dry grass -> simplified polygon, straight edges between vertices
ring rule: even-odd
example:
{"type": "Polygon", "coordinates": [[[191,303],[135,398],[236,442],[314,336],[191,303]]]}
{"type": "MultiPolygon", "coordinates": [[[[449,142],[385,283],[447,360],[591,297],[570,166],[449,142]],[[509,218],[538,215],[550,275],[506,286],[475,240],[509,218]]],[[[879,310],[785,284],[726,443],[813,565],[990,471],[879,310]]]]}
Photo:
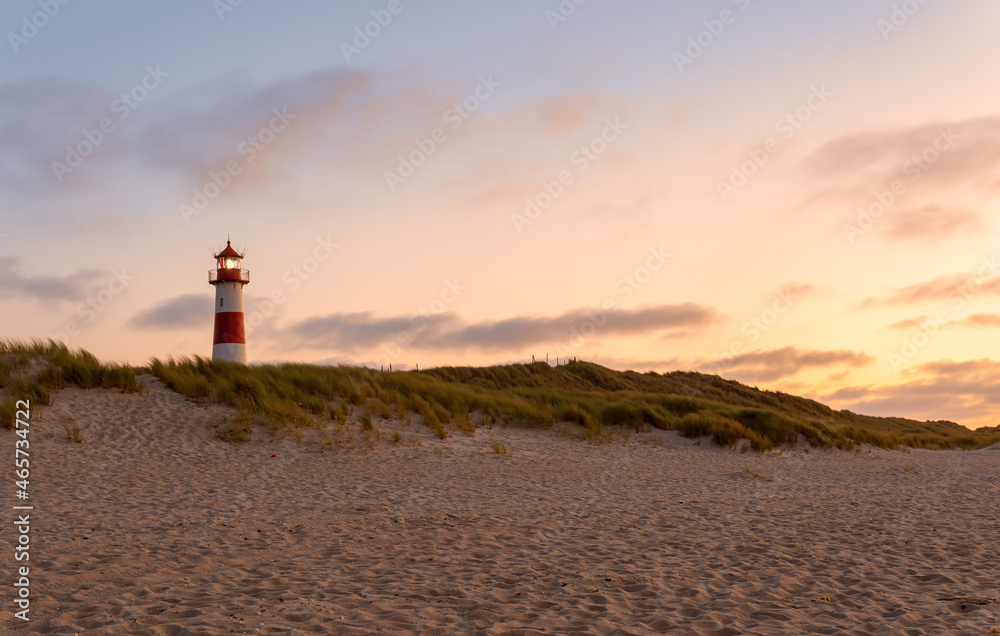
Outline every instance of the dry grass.
{"type": "Polygon", "coordinates": [[[474,435],[476,427],[474,423],[472,422],[470,413],[461,408],[454,413],[454,422],[457,428],[469,436],[474,435]]]}
{"type": "MultiPolygon", "coordinates": [[[[751,388],[713,376],[680,372],[668,374],[621,372],[580,361],[554,367],[540,363],[477,368],[448,367],[418,372],[384,372],[358,367],[327,367],[299,364],[246,366],[197,358],[151,362],[149,369],[170,388],[193,399],[225,404],[236,408],[240,415],[215,427],[220,437],[237,441],[249,439],[257,423],[278,434],[285,428],[324,427],[332,419],[342,428],[358,412],[363,431],[375,433],[372,416],[421,423],[443,440],[457,430],[472,435],[478,426],[489,428],[496,423],[511,426],[549,428],[559,422],[573,424],[573,437],[593,443],[610,443],[618,430],[621,437],[652,429],[675,430],[688,437],[709,437],[717,446],[749,446],[758,452],[796,443],[801,435],[811,446],[850,449],[861,443],[886,448],[982,448],[1000,441],[1000,429],[976,432],[950,422],[920,422],[898,418],[875,418],[832,409],[810,400],[751,388]]],[[[100,363],[94,356],[53,343],[0,341],[0,386],[11,396],[0,404],[0,426],[13,427],[16,400],[30,398],[33,407],[50,405],[53,393],[68,385],[142,392],[133,367],[100,363]]]]}
{"type": "Polygon", "coordinates": [[[577,434],[573,427],[569,426],[560,426],[556,429],[559,436],[565,439],[570,440],[577,440],[577,434]]]}
{"type": "Polygon", "coordinates": [[[371,404],[371,410],[376,414],[386,420],[390,420],[394,417],[390,406],[380,399],[374,399],[371,404]]]}
{"type": "Polygon", "coordinates": [[[443,440],[456,430],[472,435],[477,425],[489,428],[495,422],[524,427],[550,427],[559,422],[574,423],[578,438],[593,443],[613,442],[615,429],[623,437],[653,428],[675,430],[688,437],[708,437],[717,445],[765,451],[778,446],[795,444],[801,435],[813,446],[850,449],[860,442],[887,448],[906,446],[929,448],[980,448],[1000,440],[1000,433],[980,435],[954,424],[859,416],[792,396],[759,391],[707,375],[619,372],[579,361],[553,368],[543,363],[480,368],[443,368],[420,372],[382,372],[356,367],[323,367],[293,364],[246,367],[197,359],[152,363],[152,371],[170,387],[190,397],[215,399],[260,417],[276,430],[286,426],[316,426],[316,416],[329,417],[343,424],[354,407],[409,422],[414,417],[443,440]],[[684,389],[688,395],[659,392],[684,389]]]}
{"type": "Polygon", "coordinates": [[[366,408],[363,410],[362,414],[359,419],[359,422],[363,431],[369,433],[374,432],[374,427],[372,421],[372,416],[371,411],[366,408]]]}
{"type": "Polygon", "coordinates": [[[642,440],[647,444],[655,448],[668,449],[672,449],[676,447],[661,439],[654,437],[649,437],[642,440]]]}
{"type": "Polygon", "coordinates": [[[256,420],[252,414],[244,412],[238,412],[232,416],[218,416],[209,426],[214,430],[216,437],[224,441],[237,442],[246,442],[251,441],[256,420]]]}
{"type": "Polygon", "coordinates": [[[77,423],[72,418],[68,418],[68,421],[64,422],[63,426],[67,436],[68,441],[76,443],[82,443],[83,439],[83,435],[77,423]]]}
{"type": "Polygon", "coordinates": [[[490,441],[490,447],[493,454],[504,457],[511,457],[511,453],[507,447],[503,443],[495,439],[490,441]]]}

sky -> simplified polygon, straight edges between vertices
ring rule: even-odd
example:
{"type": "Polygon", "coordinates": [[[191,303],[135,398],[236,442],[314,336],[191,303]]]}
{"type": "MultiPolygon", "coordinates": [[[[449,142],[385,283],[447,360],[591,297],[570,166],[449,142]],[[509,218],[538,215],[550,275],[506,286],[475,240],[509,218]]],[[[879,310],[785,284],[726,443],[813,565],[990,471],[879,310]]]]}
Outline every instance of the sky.
{"type": "Polygon", "coordinates": [[[1000,240],[996,196],[1000,182],[1000,5],[986,0],[845,0],[835,3],[747,0],[681,1],[533,0],[216,1],[199,3],[45,0],[10,0],[0,13],[0,338],[54,338],[107,359],[142,364],[155,357],[211,356],[213,315],[212,254],[229,240],[246,250],[248,347],[251,362],[297,361],[388,366],[482,365],[575,358],[635,371],[698,370],[868,414],[954,420],[971,427],[997,425],[1000,407],[1000,240]]]}

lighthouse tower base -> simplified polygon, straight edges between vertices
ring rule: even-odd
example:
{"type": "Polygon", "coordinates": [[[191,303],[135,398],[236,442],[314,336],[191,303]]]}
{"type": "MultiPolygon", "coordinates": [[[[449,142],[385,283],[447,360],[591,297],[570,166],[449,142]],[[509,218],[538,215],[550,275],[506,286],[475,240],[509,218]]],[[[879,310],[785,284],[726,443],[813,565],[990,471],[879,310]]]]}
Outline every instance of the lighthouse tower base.
{"type": "Polygon", "coordinates": [[[212,358],[216,361],[222,361],[235,362],[246,365],[248,360],[246,346],[245,344],[229,343],[213,344],[213,353],[212,358]]]}

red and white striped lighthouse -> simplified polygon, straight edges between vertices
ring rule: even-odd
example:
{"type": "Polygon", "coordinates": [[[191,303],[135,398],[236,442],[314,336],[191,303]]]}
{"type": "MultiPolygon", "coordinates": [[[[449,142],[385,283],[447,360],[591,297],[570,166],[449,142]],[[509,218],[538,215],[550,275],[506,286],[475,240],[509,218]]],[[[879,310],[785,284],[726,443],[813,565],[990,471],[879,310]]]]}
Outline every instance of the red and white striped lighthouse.
{"type": "Polygon", "coordinates": [[[217,259],[217,268],[209,271],[209,282],[216,290],[213,360],[234,362],[246,364],[247,360],[244,314],[243,287],[250,282],[249,271],[241,269],[241,263],[244,256],[232,247],[231,242],[227,241],[227,247],[221,252],[213,256],[217,259]]]}

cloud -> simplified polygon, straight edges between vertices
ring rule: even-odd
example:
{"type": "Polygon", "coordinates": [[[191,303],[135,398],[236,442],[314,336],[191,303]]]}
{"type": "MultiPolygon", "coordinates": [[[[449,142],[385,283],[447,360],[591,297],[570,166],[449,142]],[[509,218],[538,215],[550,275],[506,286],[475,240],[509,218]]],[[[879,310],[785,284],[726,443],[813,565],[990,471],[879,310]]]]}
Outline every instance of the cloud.
{"type": "Polygon", "coordinates": [[[199,87],[179,96],[164,106],[156,118],[137,132],[131,146],[150,169],[177,174],[200,187],[210,170],[217,170],[230,160],[238,160],[249,174],[248,178],[234,180],[233,184],[243,186],[269,176],[281,175],[287,164],[322,153],[330,148],[355,143],[371,136],[377,126],[384,124],[385,135],[398,130],[403,113],[392,105],[395,99],[409,98],[419,113],[425,103],[409,85],[399,87],[393,96],[377,84],[372,74],[328,69],[297,76],[261,87],[233,85],[199,87]],[[243,143],[269,125],[276,111],[286,113],[290,120],[250,163],[241,152],[250,146],[243,143]]]}
{"type": "Polygon", "coordinates": [[[593,327],[593,337],[618,336],[622,337],[670,333],[705,328],[720,319],[715,310],[691,303],[664,305],[611,311],[578,309],[553,317],[520,317],[466,324],[453,314],[441,314],[428,321],[410,317],[377,318],[369,312],[339,314],[302,321],[286,330],[285,334],[296,346],[350,352],[396,340],[400,334],[408,334],[414,340],[406,346],[451,350],[472,349],[495,350],[514,349],[531,345],[568,343],[575,338],[588,337],[593,327]]]}
{"type": "Polygon", "coordinates": [[[1000,314],[992,313],[981,313],[972,315],[966,318],[956,322],[955,325],[970,328],[988,329],[995,328],[1000,328],[1000,314]]]}
{"type": "MultiPolygon", "coordinates": [[[[447,82],[407,72],[352,72],[337,66],[286,77],[262,86],[231,76],[188,87],[165,66],[163,85],[123,120],[111,104],[141,76],[116,86],[54,78],[34,78],[0,85],[0,204],[23,210],[24,214],[63,229],[107,230],[139,221],[117,210],[149,208],[149,192],[161,192],[160,206],[175,207],[193,200],[195,192],[231,161],[237,161],[242,171],[226,186],[224,199],[238,205],[240,196],[265,206],[259,195],[282,197],[282,206],[295,198],[306,202],[327,195],[329,174],[362,175],[366,178],[397,168],[399,156],[414,151],[414,142],[441,128],[448,134],[449,159],[437,158],[423,170],[449,182],[463,182],[464,172],[488,167],[495,181],[504,171],[502,158],[488,151],[499,138],[508,143],[551,144],[564,160],[565,137],[591,130],[607,114],[623,112],[623,102],[596,94],[576,93],[523,104],[493,113],[487,107],[465,121],[457,133],[443,117],[476,87],[469,82],[447,82]],[[85,141],[81,131],[95,129],[103,117],[111,119],[115,127],[81,165],[58,181],[51,164],[66,161],[67,148],[85,141]],[[295,117],[252,161],[247,161],[248,140],[268,126],[276,109],[295,117]]],[[[482,179],[476,189],[489,186],[482,179]]],[[[507,91],[505,79],[498,91],[507,91]]]]}
{"type": "Polygon", "coordinates": [[[921,325],[925,323],[929,320],[929,316],[924,315],[919,317],[898,321],[887,326],[887,329],[892,329],[900,331],[907,331],[915,329],[919,329],[921,325]]]}
{"type": "Polygon", "coordinates": [[[968,234],[985,229],[984,216],[980,213],[958,208],[945,208],[938,206],[927,206],[910,210],[899,210],[885,216],[879,227],[879,232],[888,239],[896,241],[942,241],[959,234],[968,234]]]}
{"type": "MultiPolygon", "coordinates": [[[[262,86],[227,78],[191,87],[158,90],[123,120],[110,106],[126,86],[102,86],[54,78],[32,79],[0,86],[0,133],[6,142],[0,148],[0,203],[25,210],[27,214],[67,228],[65,222],[111,215],[105,211],[149,206],[149,191],[161,191],[170,207],[192,199],[193,189],[201,187],[230,161],[237,160],[242,171],[226,189],[226,196],[270,191],[276,184],[295,185],[331,171],[367,171],[399,153],[432,119],[438,122],[449,102],[434,93],[438,86],[431,82],[420,82],[401,73],[370,74],[330,68],[293,77],[262,86]],[[59,182],[51,164],[66,161],[67,148],[85,141],[81,131],[95,129],[103,117],[111,119],[115,127],[83,162],[59,182]],[[250,161],[247,157],[248,141],[270,124],[276,109],[295,118],[250,161]]],[[[120,223],[131,221],[128,215],[116,213],[120,223]]]]}
{"type": "Polygon", "coordinates": [[[844,381],[850,376],[851,372],[848,370],[844,370],[844,371],[833,373],[827,376],[825,380],[828,383],[839,383],[844,381]]]}
{"type": "Polygon", "coordinates": [[[929,190],[946,190],[958,185],[973,185],[980,189],[995,190],[1000,184],[1000,168],[994,160],[1000,150],[1000,117],[987,117],[954,122],[935,122],[887,131],[869,131],[842,136],[820,146],[802,163],[806,169],[835,183],[846,183],[845,191],[850,191],[859,183],[884,187],[896,179],[903,179],[908,186],[918,185],[929,190]],[[919,174],[911,169],[908,173],[907,167],[919,168],[919,174]]]}
{"type": "Polygon", "coordinates": [[[43,301],[61,301],[65,302],[78,301],[96,288],[107,274],[95,269],[86,269],[63,276],[54,276],[48,275],[34,276],[26,275],[20,271],[21,258],[12,257],[0,257],[0,295],[9,298],[22,298],[43,301]]]}
{"type": "Polygon", "coordinates": [[[968,276],[962,274],[941,276],[929,281],[907,286],[890,292],[886,297],[880,299],[872,298],[865,300],[864,305],[890,305],[909,304],[940,301],[947,298],[951,293],[964,286],[968,276]]]}
{"type": "Polygon", "coordinates": [[[819,291],[814,285],[803,283],[792,283],[782,287],[780,291],[781,295],[797,301],[805,297],[813,294],[819,291]]]}
{"type": "Polygon", "coordinates": [[[995,257],[981,259],[983,264],[978,270],[965,273],[940,276],[931,280],[891,290],[882,298],[867,298],[859,306],[863,308],[879,306],[942,302],[948,300],[955,300],[959,297],[966,299],[983,294],[1000,295],[1000,261],[995,257]]]}
{"type": "MultiPolygon", "coordinates": [[[[949,321],[940,326],[935,320],[933,326],[935,328],[964,328],[987,329],[1000,328],[1000,314],[992,313],[981,313],[971,315],[963,319],[949,321]]],[[[925,324],[933,320],[927,315],[915,318],[902,320],[888,326],[887,328],[902,331],[907,331],[920,329],[925,324]]]]}
{"type": "Polygon", "coordinates": [[[309,319],[295,324],[285,332],[298,347],[347,352],[352,352],[390,340],[395,341],[398,335],[404,333],[415,335],[424,333],[429,330],[439,333],[448,326],[457,323],[457,318],[452,314],[440,314],[430,322],[418,322],[417,318],[407,317],[378,318],[371,312],[356,312],[309,319]]]}
{"type": "Polygon", "coordinates": [[[985,224],[985,216],[967,208],[1000,192],[1000,165],[994,159],[1000,152],[1000,116],[964,120],[933,122],[898,129],[865,131],[837,137],[815,148],[800,164],[805,179],[814,183],[814,190],[796,209],[836,210],[838,231],[844,223],[857,224],[858,208],[867,208],[877,201],[876,193],[889,193],[893,183],[898,181],[897,193],[883,214],[876,219],[873,231],[887,241],[935,241],[949,236],[971,232],[985,224]]]}
{"type": "Polygon", "coordinates": [[[906,370],[905,374],[910,380],[899,385],[846,387],[823,397],[822,400],[861,413],[885,416],[902,416],[932,420],[944,419],[967,421],[973,426],[996,425],[997,406],[1000,402],[1000,385],[995,381],[1000,371],[1000,362],[986,359],[959,362],[946,360],[923,364],[906,370]]]}
{"type": "Polygon", "coordinates": [[[177,329],[201,326],[211,324],[213,316],[213,301],[211,297],[195,294],[188,294],[179,296],[162,302],[153,307],[138,314],[129,322],[130,326],[138,328],[177,329]]]}
{"type": "Polygon", "coordinates": [[[604,113],[608,115],[627,110],[627,104],[621,100],[592,93],[582,92],[552,97],[541,101],[528,103],[510,110],[495,120],[496,125],[502,130],[520,130],[528,133],[559,137],[572,133],[589,130],[595,126],[595,113],[604,113]]]}
{"type": "Polygon", "coordinates": [[[866,354],[844,350],[825,351],[819,350],[802,350],[796,347],[790,346],[774,350],[753,352],[700,364],[696,369],[706,373],[715,373],[744,382],[768,382],[792,376],[807,368],[845,366],[850,367],[859,367],[873,364],[876,359],[866,354]]]}
{"type": "MultiPolygon", "coordinates": [[[[16,157],[29,160],[20,164],[22,171],[6,177],[42,176],[42,184],[51,187],[55,180],[50,163],[66,154],[65,145],[74,145],[82,139],[81,127],[94,128],[101,118],[109,118],[116,126],[93,152],[93,159],[112,159],[123,165],[141,164],[152,169],[182,174],[194,172],[197,176],[237,152],[238,144],[270,122],[274,109],[288,109],[291,114],[306,120],[320,113],[326,140],[336,132],[349,132],[350,123],[363,124],[365,106],[377,106],[378,99],[371,75],[330,69],[306,74],[259,88],[230,81],[215,82],[170,95],[154,94],[125,119],[111,106],[120,90],[54,78],[32,79],[0,86],[0,130],[8,141],[0,154],[0,166],[10,165],[16,157]],[[109,144],[117,149],[107,158],[109,144]]],[[[296,134],[300,141],[308,139],[314,130],[296,134]]],[[[69,187],[78,181],[67,177],[65,184],[69,187]]],[[[169,75],[163,81],[165,85],[171,82],[169,75]]]]}
{"type": "MultiPolygon", "coordinates": [[[[678,370],[692,370],[709,374],[716,374],[742,382],[768,382],[790,377],[807,368],[844,367],[849,368],[833,374],[828,378],[841,379],[846,378],[850,369],[869,365],[875,362],[874,358],[865,354],[849,351],[833,351],[801,350],[795,347],[786,347],[780,349],[743,354],[734,358],[714,360],[687,360],[676,357],[656,359],[626,359],[610,357],[595,357],[592,361],[615,369],[640,371],[651,370],[666,372],[678,370]]],[[[787,390],[789,385],[785,383],[782,390],[787,390]]]]}
{"type": "Polygon", "coordinates": [[[49,163],[66,155],[65,146],[75,144],[81,140],[81,126],[93,126],[100,118],[102,109],[107,109],[115,97],[113,91],[97,88],[88,82],[74,81],[52,77],[31,79],[0,85],[0,136],[5,140],[0,149],[0,185],[4,191],[35,195],[51,191],[55,180],[49,163]]]}
{"type": "Polygon", "coordinates": [[[599,335],[637,336],[649,333],[671,332],[679,329],[705,327],[718,319],[714,310],[690,303],[679,305],[667,305],[615,311],[607,314],[599,310],[574,310],[557,317],[521,317],[466,326],[447,336],[461,346],[473,346],[483,348],[507,348],[549,342],[564,342],[571,338],[573,329],[582,330],[584,325],[595,324],[599,335]]]}

